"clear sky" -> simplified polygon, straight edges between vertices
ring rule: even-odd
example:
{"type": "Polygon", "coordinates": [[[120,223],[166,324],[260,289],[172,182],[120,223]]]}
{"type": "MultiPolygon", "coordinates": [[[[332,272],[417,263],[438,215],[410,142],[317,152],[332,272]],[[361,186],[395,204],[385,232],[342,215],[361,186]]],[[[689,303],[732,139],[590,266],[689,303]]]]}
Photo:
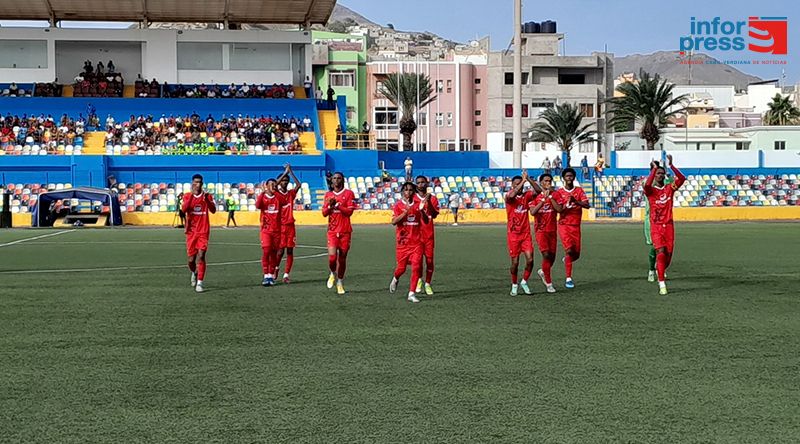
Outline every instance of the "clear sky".
{"type": "MultiPolygon", "coordinates": [[[[621,55],[678,49],[680,36],[689,34],[690,17],[709,20],[719,15],[723,20],[747,20],[747,16],[787,16],[789,21],[788,55],[784,57],[787,65],[737,65],[739,70],[765,78],[779,78],[784,68],[787,84],[800,82],[800,22],[795,21],[800,15],[791,13],[800,10],[798,0],[713,0],[709,1],[683,0],[661,1],[633,0],[523,0],[523,21],[555,20],[558,24],[558,31],[566,34],[566,55],[588,54],[592,51],[602,51],[607,44],[609,52],[621,55]]],[[[513,0],[339,0],[339,3],[382,25],[393,23],[397,29],[416,31],[430,31],[449,39],[463,42],[483,36],[490,35],[493,49],[505,49],[512,38],[513,0]]],[[[750,51],[745,51],[735,56],[729,54],[726,58],[750,59],[750,51]]],[[[704,51],[718,59],[724,57],[726,52],[704,51]]],[[[769,59],[780,58],[772,55],[769,59]]]]}

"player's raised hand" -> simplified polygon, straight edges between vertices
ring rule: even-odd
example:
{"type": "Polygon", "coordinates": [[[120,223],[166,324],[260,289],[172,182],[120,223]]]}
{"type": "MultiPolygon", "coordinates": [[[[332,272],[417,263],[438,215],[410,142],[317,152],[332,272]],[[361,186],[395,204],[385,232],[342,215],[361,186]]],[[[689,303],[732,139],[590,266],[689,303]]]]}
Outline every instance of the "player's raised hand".
{"type": "Polygon", "coordinates": [[[527,181],[529,177],[526,169],[523,169],[521,175],[523,181],[527,181]]]}
{"type": "Polygon", "coordinates": [[[673,156],[671,154],[667,154],[666,157],[670,166],[673,164],[673,156]]]}

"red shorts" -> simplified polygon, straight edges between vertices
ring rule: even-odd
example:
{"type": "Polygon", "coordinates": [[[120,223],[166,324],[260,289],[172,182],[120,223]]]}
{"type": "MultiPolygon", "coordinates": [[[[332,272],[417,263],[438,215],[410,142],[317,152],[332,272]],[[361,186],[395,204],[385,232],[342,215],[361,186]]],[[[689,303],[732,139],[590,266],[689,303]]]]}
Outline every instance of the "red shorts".
{"type": "Polygon", "coordinates": [[[540,252],[545,253],[557,253],[557,231],[537,231],[535,234],[536,239],[536,243],[538,244],[540,252]]]}
{"type": "Polygon", "coordinates": [[[512,259],[517,258],[522,253],[533,253],[533,242],[529,231],[527,234],[523,234],[507,233],[507,239],[509,254],[512,259]]]}
{"type": "Polygon", "coordinates": [[[558,225],[558,234],[561,239],[562,245],[565,251],[570,250],[580,253],[581,249],[581,230],[580,225],[558,225]]]}
{"type": "Polygon", "coordinates": [[[327,244],[328,248],[335,248],[341,250],[345,252],[349,251],[351,242],[351,233],[339,233],[327,232],[327,244]]]}
{"type": "Polygon", "coordinates": [[[290,224],[281,226],[281,231],[279,247],[282,248],[294,248],[296,245],[296,229],[295,224],[290,224]]]}
{"type": "Polygon", "coordinates": [[[267,232],[261,231],[260,234],[261,245],[262,249],[278,250],[281,238],[281,234],[278,232],[267,232]]]}
{"type": "Polygon", "coordinates": [[[193,256],[197,254],[201,250],[208,250],[209,233],[198,234],[194,234],[186,233],[186,244],[187,256],[193,256]]]}
{"type": "Polygon", "coordinates": [[[423,244],[419,244],[411,247],[405,246],[396,246],[396,257],[398,265],[402,268],[406,267],[409,262],[410,262],[412,266],[417,266],[421,263],[421,259],[423,254],[423,244]]]}
{"type": "Polygon", "coordinates": [[[668,252],[672,252],[674,248],[674,224],[670,223],[665,224],[657,224],[651,225],[651,236],[653,243],[653,248],[655,249],[666,248],[668,252]]]}
{"type": "Polygon", "coordinates": [[[431,260],[434,256],[435,245],[434,238],[430,238],[422,241],[422,254],[431,260]]]}

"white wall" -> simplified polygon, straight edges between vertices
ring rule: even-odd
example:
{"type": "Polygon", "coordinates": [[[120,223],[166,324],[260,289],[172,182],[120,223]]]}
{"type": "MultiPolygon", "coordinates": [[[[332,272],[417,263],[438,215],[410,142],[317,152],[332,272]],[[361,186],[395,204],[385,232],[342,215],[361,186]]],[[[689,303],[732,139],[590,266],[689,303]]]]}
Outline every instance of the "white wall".
{"type": "MultiPolygon", "coordinates": [[[[180,79],[177,64],[177,42],[261,43],[311,44],[311,34],[306,31],[250,31],[204,30],[193,31],[142,29],[10,28],[2,27],[0,31],[0,40],[47,40],[47,68],[37,69],[0,69],[0,83],[18,82],[25,83],[53,81],[57,72],[69,72],[72,79],[81,69],[84,57],[73,61],[61,56],[56,63],[56,41],[85,42],[87,47],[104,45],[109,46],[109,42],[134,42],[142,44],[139,65],[132,62],[131,66],[138,66],[144,78],[175,83],[180,79]]],[[[213,75],[215,83],[242,83],[291,83],[293,70],[277,71],[228,71],[223,66],[223,71],[213,75]]],[[[197,79],[210,83],[208,72],[188,73],[181,73],[186,82],[195,83],[197,79]],[[203,74],[207,76],[195,77],[203,74]]],[[[304,65],[302,77],[311,76],[310,48],[306,47],[305,60],[298,60],[296,66],[304,65]]],[[[130,63],[114,56],[115,65],[122,68],[130,63]]],[[[126,82],[132,82],[138,73],[126,74],[126,82]]],[[[69,81],[59,76],[59,81],[63,83],[69,81]]],[[[287,57],[290,50],[287,44],[287,57]]]]}
{"type": "Polygon", "coordinates": [[[718,86],[684,85],[676,85],[673,89],[673,96],[678,96],[684,94],[701,93],[707,93],[711,95],[714,101],[714,108],[726,108],[734,106],[734,97],[735,91],[733,85],[718,86]]]}
{"type": "MultiPolygon", "coordinates": [[[[753,168],[758,167],[758,159],[759,153],[756,149],[748,151],[721,152],[711,151],[677,151],[671,152],[675,163],[679,168],[753,168]]],[[[618,168],[648,168],[652,160],[661,160],[662,151],[620,151],[616,153],[618,168]]]]}
{"type": "Polygon", "coordinates": [[[177,81],[172,83],[194,84],[205,83],[228,84],[232,83],[239,84],[243,83],[272,85],[274,83],[292,84],[292,71],[253,71],[233,70],[229,71],[219,70],[178,70],[177,81]]]}
{"type": "Polygon", "coordinates": [[[770,168],[796,167],[800,167],[800,151],[782,150],[783,151],[765,150],[764,153],[764,166],[770,168]]]}
{"type": "Polygon", "coordinates": [[[764,113],[769,109],[767,105],[771,102],[773,97],[780,92],[780,88],[774,85],[771,84],[767,85],[749,85],[747,90],[748,100],[748,106],[754,108],[754,112],[760,113],[764,113]]]}

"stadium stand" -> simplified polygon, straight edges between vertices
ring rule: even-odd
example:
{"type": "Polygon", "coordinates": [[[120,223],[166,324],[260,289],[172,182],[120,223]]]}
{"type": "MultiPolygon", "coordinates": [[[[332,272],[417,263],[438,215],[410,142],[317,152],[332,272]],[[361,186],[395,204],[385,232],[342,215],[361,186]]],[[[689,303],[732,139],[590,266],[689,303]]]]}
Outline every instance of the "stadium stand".
{"type": "Polygon", "coordinates": [[[0,154],[17,155],[32,155],[63,154],[70,155],[82,153],[85,122],[82,117],[76,119],[63,115],[57,122],[51,115],[27,116],[8,115],[0,117],[0,154]]]}
{"type": "Polygon", "coordinates": [[[249,85],[245,83],[239,85],[235,84],[225,85],[200,83],[188,85],[183,84],[175,85],[162,85],[163,97],[168,98],[272,98],[279,99],[284,98],[291,99],[295,98],[295,87],[291,85],[280,84],[266,85],[262,84],[256,85],[249,85]]]}

